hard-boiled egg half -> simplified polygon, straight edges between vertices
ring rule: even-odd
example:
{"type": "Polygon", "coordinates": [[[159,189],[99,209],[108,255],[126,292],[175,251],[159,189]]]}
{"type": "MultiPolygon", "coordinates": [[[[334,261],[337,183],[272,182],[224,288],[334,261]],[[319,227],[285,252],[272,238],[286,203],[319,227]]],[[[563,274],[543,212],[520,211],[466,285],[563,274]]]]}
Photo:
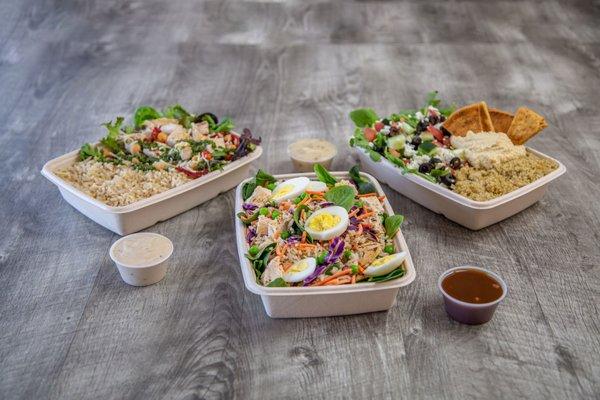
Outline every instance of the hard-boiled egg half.
{"type": "Polygon", "coordinates": [[[341,235],[347,229],[349,222],[348,212],[343,207],[335,206],[330,206],[316,211],[305,221],[305,230],[313,239],[320,240],[328,240],[341,235]]]}
{"type": "Polygon", "coordinates": [[[297,177],[285,181],[276,186],[273,190],[271,199],[278,203],[287,200],[293,199],[303,193],[306,189],[310,181],[307,177],[297,177]]]}
{"type": "Polygon", "coordinates": [[[306,190],[314,192],[324,192],[328,190],[328,189],[327,185],[323,182],[319,181],[310,181],[306,189],[306,190]]]}
{"type": "Polygon", "coordinates": [[[387,274],[391,272],[400,266],[406,257],[406,252],[401,252],[399,253],[391,254],[374,260],[364,271],[364,275],[371,277],[378,276],[382,276],[387,274]]]}
{"type": "Polygon", "coordinates": [[[316,265],[316,258],[308,257],[294,263],[288,270],[284,272],[283,277],[284,281],[292,283],[299,282],[305,279],[309,276],[315,271],[316,265]]]}

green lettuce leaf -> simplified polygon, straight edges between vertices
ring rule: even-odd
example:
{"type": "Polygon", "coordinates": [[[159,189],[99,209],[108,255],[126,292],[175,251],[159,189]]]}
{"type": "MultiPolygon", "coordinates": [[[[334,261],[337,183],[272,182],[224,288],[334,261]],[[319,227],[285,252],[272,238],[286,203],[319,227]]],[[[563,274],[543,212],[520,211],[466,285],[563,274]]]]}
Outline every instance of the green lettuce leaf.
{"type": "Polygon", "coordinates": [[[325,198],[330,202],[336,205],[344,208],[348,211],[354,204],[354,190],[352,187],[345,185],[340,185],[332,188],[325,193],[325,198]]]}
{"type": "Polygon", "coordinates": [[[161,114],[157,110],[152,107],[148,106],[140,106],[136,111],[134,115],[134,123],[136,128],[141,127],[142,123],[147,120],[156,119],[161,117],[161,114]]]}
{"type": "Polygon", "coordinates": [[[365,108],[359,109],[354,110],[349,114],[351,119],[357,127],[364,127],[371,126],[379,119],[377,115],[373,109],[369,108],[365,108]]]}

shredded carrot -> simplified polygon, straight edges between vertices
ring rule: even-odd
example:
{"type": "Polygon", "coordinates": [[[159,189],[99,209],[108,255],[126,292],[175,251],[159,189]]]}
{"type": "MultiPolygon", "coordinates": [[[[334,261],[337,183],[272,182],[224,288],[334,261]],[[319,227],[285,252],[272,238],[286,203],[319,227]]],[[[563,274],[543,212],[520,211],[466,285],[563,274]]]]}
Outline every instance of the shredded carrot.
{"type": "Polygon", "coordinates": [[[331,280],[324,283],[320,282],[319,281],[319,285],[325,286],[332,285],[338,285],[340,284],[340,280],[336,278],[336,279],[331,280]]]}
{"type": "Polygon", "coordinates": [[[357,217],[360,220],[367,218],[375,214],[372,210],[371,212],[368,212],[357,217]]]}
{"type": "Polygon", "coordinates": [[[311,197],[310,196],[306,196],[298,205],[298,206],[306,204],[311,201],[311,197]]]}
{"type": "Polygon", "coordinates": [[[352,275],[351,282],[351,284],[355,284],[356,282],[356,275],[352,275]]]}
{"type": "Polygon", "coordinates": [[[316,195],[323,196],[324,194],[324,192],[320,191],[312,191],[306,190],[305,192],[310,195],[316,195]]]}
{"type": "Polygon", "coordinates": [[[349,217],[352,217],[356,215],[360,210],[361,209],[356,208],[358,209],[356,209],[348,214],[349,217]]]}
{"type": "Polygon", "coordinates": [[[279,209],[284,210],[288,210],[290,208],[291,204],[289,201],[284,201],[286,202],[281,202],[279,206],[279,209]]]}
{"type": "Polygon", "coordinates": [[[288,262],[289,263],[285,263],[283,267],[284,271],[290,270],[288,269],[292,267],[292,263],[288,262]]]}
{"type": "Polygon", "coordinates": [[[326,201],[326,199],[322,196],[313,195],[313,198],[311,199],[318,201],[326,201]]]}
{"type": "Polygon", "coordinates": [[[282,255],[281,246],[276,246],[275,251],[275,252],[277,256],[281,256],[282,255]]]}
{"type": "Polygon", "coordinates": [[[305,220],[306,218],[306,214],[305,210],[302,210],[301,215],[302,220],[305,220]]]}
{"type": "Polygon", "coordinates": [[[303,243],[307,242],[306,241],[307,234],[306,231],[303,231],[301,239],[302,244],[303,243]]]}
{"type": "Polygon", "coordinates": [[[377,196],[377,193],[371,192],[373,193],[359,194],[356,196],[360,198],[362,197],[366,197],[377,196]]]}
{"type": "Polygon", "coordinates": [[[323,280],[318,282],[317,285],[323,285],[330,281],[335,279],[339,277],[347,275],[351,273],[351,270],[349,269],[344,269],[346,270],[339,271],[336,273],[323,280]]]}
{"type": "Polygon", "coordinates": [[[358,226],[357,235],[361,235],[363,232],[363,228],[362,224],[359,224],[358,226]]]}
{"type": "Polygon", "coordinates": [[[280,236],[281,232],[281,230],[277,230],[274,234],[273,236],[276,241],[280,236]]]}
{"type": "Polygon", "coordinates": [[[378,199],[379,201],[383,201],[386,197],[384,194],[383,196],[379,196],[378,199]]]}
{"type": "Polygon", "coordinates": [[[372,228],[372,224],[368,223],[364,223],[364,222],[360,224],[363,228],[372,228]]]}
{"type": "Polygon", "coordinates": [[[359,265],[359,270],[360,274],[364,274],[364,269],[365,271],[364,267],[359,265]]]}

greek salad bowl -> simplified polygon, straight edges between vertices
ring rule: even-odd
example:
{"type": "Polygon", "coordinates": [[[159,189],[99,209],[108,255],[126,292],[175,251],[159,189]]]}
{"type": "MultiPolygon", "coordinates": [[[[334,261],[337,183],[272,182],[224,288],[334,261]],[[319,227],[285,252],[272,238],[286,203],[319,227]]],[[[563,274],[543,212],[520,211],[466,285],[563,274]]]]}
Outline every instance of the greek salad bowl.
{"type": "Polygon", "coordinates": [[[327,172],[318,164],[314,173],[271,175],[259,170],[256,177],[247,179],[239,184],[236,191],[236,237],[241,270],[246,289],[261,296],[266,313],[272,318],[292,318],[346,315],[388,310],[394,305],[400,288],[411,284],[416,275],[412,259],[400,227],[403,217],[396,215],[375,178],[354,168],[348,172],[327,172]]]}

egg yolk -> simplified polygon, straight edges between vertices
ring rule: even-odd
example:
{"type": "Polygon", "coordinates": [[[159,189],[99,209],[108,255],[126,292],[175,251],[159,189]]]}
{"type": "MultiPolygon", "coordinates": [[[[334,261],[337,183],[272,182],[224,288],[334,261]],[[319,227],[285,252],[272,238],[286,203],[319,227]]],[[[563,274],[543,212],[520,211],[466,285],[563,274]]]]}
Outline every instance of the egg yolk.
{"type": "Polygon", "coordinates": [[[327,213],[322,213],[312,218],[309,224],[310,228],[315,231],[323,231],[334,227],[340,223],[341,219],[339,216],[327,213]]]}
{"type": "Polygon", "coordinates": [[[275,199],[278,199],[290,193],[294,188],[294,186],[290,184],[286,184],[288,185],[283,185],[274,193],[272,197],[275,199]]]}
{"type": "Polygon", "coordinates": [[[296,273],[301,272],[305,270],[309,267],[308,262],[305,260],[303,260],[296,263],[290,268],[288,272],[291,273],[296,273]]]}
{"type": "Polygon", "coordinates": [[[392,260],[394,257],[393,255],[390,255],[374,260],[371,265],[374,266],[379,266],[384,264],[392,260]]]}

